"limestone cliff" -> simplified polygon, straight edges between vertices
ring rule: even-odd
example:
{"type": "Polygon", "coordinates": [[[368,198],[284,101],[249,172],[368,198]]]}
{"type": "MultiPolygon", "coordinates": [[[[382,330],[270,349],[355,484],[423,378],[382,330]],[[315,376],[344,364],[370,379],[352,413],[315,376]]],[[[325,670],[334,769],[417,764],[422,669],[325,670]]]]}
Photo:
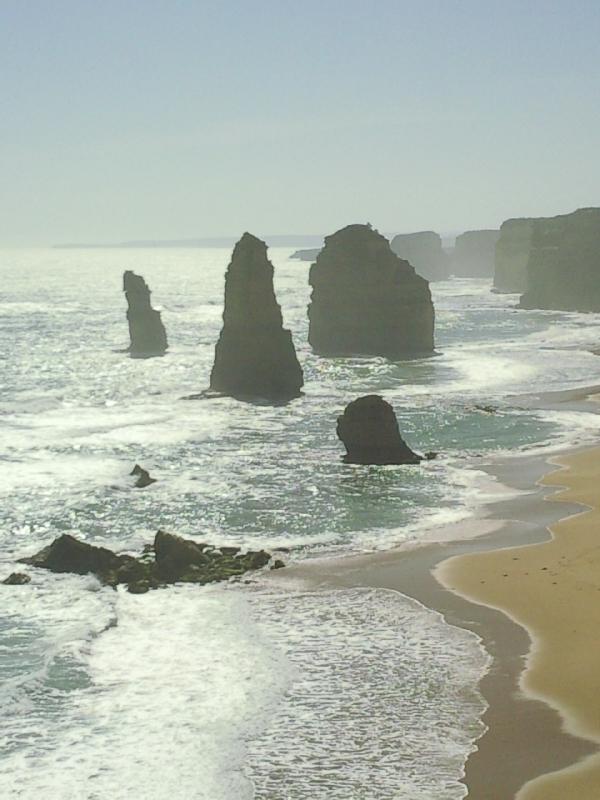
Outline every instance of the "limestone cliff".
{"type": "Polygon", "coordinates": [[[283,328],[281,309],[276,300],[273,284],[273,267],[267,256],[266,244],[250,234],[246,232],[236,245],[226,274],[225,287],[224,323],[215,351],[215,358],[210,381],[211,390],[240,399],[263,399],[273,402],[285,402],[299,395],[303,382],[302,370],[297,358],[290,331],[283,328]]]}
{"type": "Polygon", "coordinates": [[[500,293],[524,293],[527,283],[527,270],[533,230],[534,218],[516,218],[505,221],[500,228],[500,235],[496,244],[495,255],[494,290],[500,293]]]}
{"type": "Polygon", "coordinates": [[[553,309],[571,311],[600,311],[600,208],[584,208],[569,214],[536,220],[533,227],[530,253],[527,268],[527,286],[520,302],[521,308],[553,309]]]}
{"type": "Polygon", "coordinates": [[[310,249],[305,249],[297,250],[290,256],[290,260],[291,259],[314,262],[319,253],[321,248],[314,248],[310,249]]]}
{"type": "Polygon", "coordinates": [[[348,405],[337,421],[336,433],[346,448],[347,453],[343,460],[347,463],[380,465],[395,464],[417,464],[423,459],[411,450],[400,435],[397,419],[392,406],[378,395],[367,395],[359,398],[348,405]]]}
{"type": "Polygon", "coordinates": [[[434,313],[428,282],[416,274],[412,266],[393,253],[387,240],[368,225],[350,225],[325,238],[325,245],[311,268],[309,280],[313,290],[309,307],[309,341],[314,351],[321,355],[377,355],[395,359],[433,353],[434,313]]]}
{"type": "Polygon", "coordinates": [[[151,293],[144,279],[131,271],[125,271],[123,278],[123,287],[128,305],[127,315],[130,337],[130,345],[128,349],[132,357],[145,358],[164,355],[168,345],[165,329],[162,323],[160,313],[151,307],[150,298],[151,293]]]}
{"type": "Polygon", "coordinates": [[[442,247],[441,237],[433,231],[425,231],[414,233],[396,235],[391,242],[391,248],[399,257],[408,261],[414,268],[417,274],[430,281],[446,280],[449,275],[449,263],[448,258],[442,247]]]}
{"type": "Polygon", "coordinates": [[[499,230],[476,230],[465,232],[456,237],[455,245],[451,260],[451,273],[457,277],[490,277],[494,276],[495,260],[495,248],[500,235],[499,230]]]}

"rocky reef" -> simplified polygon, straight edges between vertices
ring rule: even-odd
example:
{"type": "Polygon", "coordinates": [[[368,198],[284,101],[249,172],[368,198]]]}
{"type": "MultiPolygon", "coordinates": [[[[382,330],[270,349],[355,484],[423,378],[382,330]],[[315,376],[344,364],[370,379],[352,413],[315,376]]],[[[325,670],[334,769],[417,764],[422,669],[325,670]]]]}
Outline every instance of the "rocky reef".
{"type": "Polygon", "coordinates": [[[399,257],[408,261],[418,274],[430,282],[447,279],[449,275],[449,260],[443,249],[441,237],[433,231],[424,231],[413,233],[396,235],[391,242],[391,248],[399,257]]]}
{"type": "Polygon", "coordinates": [[[131,356],[137,358],[145,358],[164,355],[168,345],[165,328],[162,323],[160,313],[152,308],[150,301],[150,291],[144,279],[130,270],[124,272],[123,279],[123,287],[128,305],[127,315],[130,337],[130,345],[128,349],[131,356]]]}
{"type": "Polygon", "coordinates": [[[527,267],[527,284],[520,302],[520,308],[552,309],[569,311],[600,312],[600,208],[583,208],[569,214],[536,220],[533,225],[531,245],[527,267]]]}
{"type": "Polygon", "coordinates": [[[6,578],[2,580],[2,584],[16,586],[25,585],[31,582],[31,577],[24,573],[20,573],[12,573],[6,578]]]}
{"type": "Polygon", "coordinates": [[[457,277],[490,277],[494,275],[495,267],[495,248],[500,235],[499,230],[476,230],[465,232],[456,237],[455,246],[451,258],[451,273],[457,277]]]}
{"type": "Polygon", "coordinates": [[[297,358],[290,331],[283,328],[282,314],[274,293],[273,280],[273,267],[267,256],[266,244],[248,233],[244,234],[234,249],[226,275],[223,326],[215,351],[215,358],[210,381],[210,390],[244,400],[260,399],[272,402],[285,402],[300,395],[303,382],[303,373],[297,358]]]}
{"type": "MultiPolygon", "coordinates": [[[[158,530],[153,545],[148,546],[140,557],[124,554],[117,554],[107,548],[99,547],[83,542],[68,534],[63,534],[33,556],[20,559],[22,563],[60,573],[93,574],[104,584],[114,587],[124,583],[131,593],[141,593],[177,582],[205,584],[240,576],[247,572],[263,568],[271,561],[272,555],[263,550],[242,553],[238,547],[215,547],[158,530]]],[[[283,567],[282,561],[275,561],[273,568],[283,567]]]]}
{"type": "Polygon", "coordinates": [[[423,458],[413,452],[401,437],[396,416],[392,406],[378,395],[366,395],[348,404],[342,415],[338,417],[336,432],[346,449],[345,463],[357,464],[386,465],[418,464],[423,458]]]}
{"type": "Polygon", "coordinates": [[[495,250],[494,291],[501,293],[523,293],[527,285],[527,268],[532,241],[533,227],[535,220],[531,218],[516,218],[505,221],[500,228],[500,234],[495,250]]]}
{"type": "Polygon", "coordinates": [[[320,252],[321,248],[315,248],[311,249],[303,249],[295,251],[289,258],[303,261],[308,261],[313,262],[317,257],[320,252]]]}
{"type": "Polygon", "coordinates": [[[434,346],[434,311],[428,282],[417,274],[411,265],[392,252],[388,240],[368,225],[357,224],[348,226],[327,237],[323,249],[310,269],[311,301],[309,307],[309,342],[316,353],[326,356],[347,355],[376,355],[396,359],[432,354],[434,346]]]}

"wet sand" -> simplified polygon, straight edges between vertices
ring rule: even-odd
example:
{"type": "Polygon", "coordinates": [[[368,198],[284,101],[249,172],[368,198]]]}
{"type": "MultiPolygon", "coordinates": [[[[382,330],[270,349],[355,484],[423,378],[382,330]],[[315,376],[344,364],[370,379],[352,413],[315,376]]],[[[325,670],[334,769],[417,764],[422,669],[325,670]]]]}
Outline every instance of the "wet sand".
{"type": "MultiPolygon", "coordinates": [[[[492,667],[480,682],[480,690],[489,705],[483,719],[487,729],[466,763],[464,780],[470,800],[508,800],[519,795],[519,800],[568,799],[571,795],[563,793],[519,794],[523,786],[548,773],[566,769],[586,758],[593,764],[599,747],[588,738],[590,732],[570,725],[568,731],[556,705],[522,690],[520,684],[531,640],[526,623],[514,621],[499,603],[496,609],[479,595],[479,588],[486,588],[492,574],[500,576],[490,583],[502,593],[527,581],[529,576],[517,575],[516,562],[509,555],[510,567],[498,566],[493,560],[509,551],[500,548],[522,547],[546,541],[551,537],[547,526],[582,510],[577,497],[562,496],[549,504],[544,497],[556,490],[535,484],[550,468],[545,457],[510,459],[503,464],[487,465],[486,470],[504,484],[522,492],[516,496],[487,506],[479,518],[435,532],[445,542],[352,557],[304,561],[272,575],[273,580],[295,583],[308,589],[360,586],[391,589],[401,592],[442,613],[448,622],[475,632],[493,658],[492,667]],[[468,559],[486,559],[494,563],[484,575],[483,564],[468,564],[468,559]],[[509,584],[503,574],[513,572],[513,581],[509,584]],[[433,575],[439,572],[448,589],[433,575]],[[468,583],[468,592],[462,582],[463,577],[468,583]],[[472,593],[474,603],[465,596],[472,593]]],[[[600,785],[592,796],[578,789],[577,800],[600,799],[600,785]]],[[[584,774],[580,766],[576,772],[581,779],[584,774]]],[[[529,602],[536,605],[537,596],[529,602]]]]}

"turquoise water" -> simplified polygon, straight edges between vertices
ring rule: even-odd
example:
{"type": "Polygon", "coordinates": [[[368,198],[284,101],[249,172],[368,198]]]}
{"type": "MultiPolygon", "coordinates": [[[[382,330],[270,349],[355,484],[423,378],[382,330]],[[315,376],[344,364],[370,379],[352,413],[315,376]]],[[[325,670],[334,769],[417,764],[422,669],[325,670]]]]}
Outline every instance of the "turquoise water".
{"type": "MultiPolygon", "coordinates": [[[[278,296],[305,372],[305,396],[282,408],[250,406],[228,399],[193,401],[181,399],[206,387],[221,320],[226,250],[171,250],[7,251],[0,253],[0,421],[3,433],[0,455],[0,577],[16,568],[15,558],[33,552],[64,530],[117,549],[134,549],[150,541],[158,527],[220,543],[292,547],[292,559],[381,548],[435,534],[436,527],[469,515],[484,498],[476,465],[491,458],[584,439],[597,427],[591,414],[523,409],[513,395],[600,383],[600,360],[587,351],[600,342],[600,325],[595,316],[515,311],[516,298],[490,294],[488,281],[462,280],[434,285],[437,357],[397,364],[380,359],[320,359],[307,346],[308,264],[288,260],[290,250],[273,250],[278,296]],[[344,466],[335,420],[350,399],[374,391],[394,404],[402,433],[416,451],[438,450],[438,459],[413,468],[344,466]],[[125,268],[144,275],[162,312],[171,348],[165,358],[137,361],[120,352],[128,343],[120,280],[125,268]],[[127,474],[138,461],[159,481],[145,491],[133,490],[127,474]],[[476,409],[476,405],[496,406],[494,415],[476,409]]],[[[286,783],[267,745],[278,716],[272,710],[294,683],[295,668],[319,680],[318,642],[312,635],[296,641],[293,620],[314,613],[319,599],[294,600],[289,626],[280,621],[286,601],[245,597],[247,590],[222,587],[154,593],[152,597],[135,598],[99,588],[92,578],[36,574],[30,587],[2,587],[0,646],[5,770],[0,787],[15,797],[123,798],[142,784],[147,798],[337,797],[308,769],[302,790],[286,783]],[[176,791],[151,771],[152,756],[138,753],[135,724],[147,730],[149,746],[167,751],[182,784],[176,791]],[[82,790],[62,784],[51,754],[59,752],[82,790]],[[189,700],[173,713],[174,685],[167,686],[170,663],[178,665],[170,680],[189,700]],[[262,762],[273,774],[262,789],[252,777],[262,762]],[[206,782],[185,767],[190,758],[199,759],[206,782]],[[221,697],[218,732],[210,697],[221,697]],[[278,621],[273,640],[265,621],[278,621]],[[94,762],[94,751],[106,760],[101,769],[94,762]],[[252,686],[252,675],[261,675],[261,687],[252,686]]],[[[460,672],[473,687],[484,664],[477,639],[451,629],[399,596],[382,598],[382,636],[356,657],[362,664],[385,650],[399,620],[410,614],[413,635],[402,645],[413,667],[426,644],[432,683],[450,641],[460,638],[460,672]]],[[[457,718],[446,738],[457,743],[440,771],[453,776],[435,798],[461,798],[460,763],[467,751],[463,731],[477,728],[472,695],[460,714],[460,697],[445,698],[439,710],[445,720],[457,718]]],[[[399,788],[427,798],[427,771],[418,759],[418,735],[399,764],[389,771],[377,797],[398,797],[399,788]]],[[[355,599],[339,597],[340,612],[327,620],[327,642],[345,642],[353,618],[358,632],[365,624],[355,599]]],[[[410,706],[411,732],[433,712],[417,693],[403,698],[410,706]]],[[[368,769],[353,775],[346,797],[367,798],[368,769]]],[[[373,673],[373,692],[391,677],[373,673]]],[[[294,758],[292,738],[277,758],[294,758]]],[[[323,736],[334,750],[336,735],[323,736]]]]}

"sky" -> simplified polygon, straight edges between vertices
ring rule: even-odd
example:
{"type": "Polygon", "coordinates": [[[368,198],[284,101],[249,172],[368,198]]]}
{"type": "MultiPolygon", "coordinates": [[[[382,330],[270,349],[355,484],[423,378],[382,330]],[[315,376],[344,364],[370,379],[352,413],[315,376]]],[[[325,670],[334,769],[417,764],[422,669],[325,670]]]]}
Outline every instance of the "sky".
{"type": "Polygon", "coordinates": [[[0,0],[0,246],[236,235],[246,230],[260,234],[330,233],[351,222],[369,222],[386,233],[431,229],[443,232],[498,226],[507,217],[553,215],[600,203],[600,3],[596,0],[301,0],[0,0]]]}

